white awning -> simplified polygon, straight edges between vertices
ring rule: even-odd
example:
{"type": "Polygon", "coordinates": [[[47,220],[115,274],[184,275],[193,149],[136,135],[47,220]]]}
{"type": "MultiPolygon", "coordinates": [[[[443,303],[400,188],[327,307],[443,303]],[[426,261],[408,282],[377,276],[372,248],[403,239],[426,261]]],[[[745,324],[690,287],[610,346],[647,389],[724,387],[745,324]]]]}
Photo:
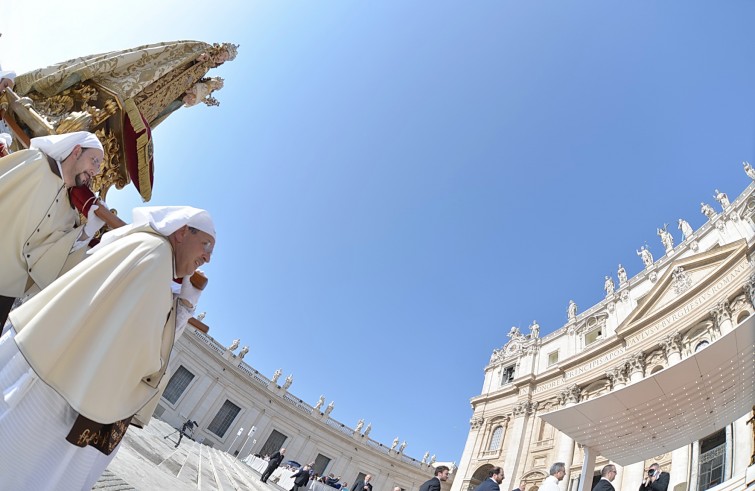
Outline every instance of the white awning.
{"type": "Polygon", "coordinates": [[[579,443],[588,446],[597,453],[621,465],[627,465],[646,460],[681,447],[710,435],[748,413],[755,402],[755,316],[751,316],[729,333],[680,362],[630,385],[584,402],[542,415],[544,420],[579,443]]]}

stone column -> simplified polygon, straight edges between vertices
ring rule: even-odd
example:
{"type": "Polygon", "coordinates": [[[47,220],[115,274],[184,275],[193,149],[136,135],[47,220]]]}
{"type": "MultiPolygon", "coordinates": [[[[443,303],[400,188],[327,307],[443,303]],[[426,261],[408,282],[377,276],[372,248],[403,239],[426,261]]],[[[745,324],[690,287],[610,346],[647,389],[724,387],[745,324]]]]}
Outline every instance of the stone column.
{"type": "MultiPolygon", "coordinates": [[[[570,468],[573,461],[575,441],[564,433],[560,433],[555,462],[564,462],[566,471],[564,479],[559,484],[560,491],[566,491],[570,481],[570,468]]],[[[580,388],[575,384],[562,390],[559,396],[559,402],[565,407],[571,406],[579,402],[580,398],[580,388]]]]}
{"type": "MultiPolygon", "coordinates": [[[[621,489],[632,490],[638,489],[643,480],[644,474],[644,461],[624,467],[622,479],[621,489]]],[[[644,353],[640,351],[630,356],[627,360],[626,368],[629,376],[629,382],[632,383],[639,381],[644,377],[645,362],[644,353]]]]}
{"type": "Polygon", "coordinates": [[[451,491],[462,491],[462,485],[464,481],[469,479],[471,476],[466,474],[470,472],[470,466],[473,472],[475,466],[471,464],[476,461],[474,453],[481,435],[481,429],[484,423],[484,419],[480,416],[473,416],[470,420],[470,431],[461,457],[459,469],[457,469],[451,491]]]}
{"type": "Polygon", "coordinates": [[[749,413],[744,416],[736,420],[733,424],[733,467],[732,471],[733,475],[745,472],[749,465],[751,457],[755,449],[752,448],[753,442],[753,437],[752,428],[746,423],[753,414],[749,413]]]}
{"type": "Polygon", "coordinates": [[[734,327],[731,318],[731,314],[728,301],[724,300],[715,305],[710,314],[714,322],[714,328],[718,333],[718,337],[722,336],[732,331],[734,327]]]}
{"type": "MultiPolygon", "coordinates": [[[[607,371],[605,375],[609,380],[611,386],[611,390],[617,390],[627,385],[628,375],[626,369],[626,363],[624,363],[607,371]]],[[[616,466],[617,473],[614,480],[617,488],[621,484],[624,474],[624,467],[612,462],[610,462],[616,466]]]]}
{"type": "Polygon", "coordinates": [[[692,444],[690,472],[690,477],[687,489],[687,491],[698,491],[699,462],[699,458],[700,444],[699,440],[692,444]]]}
{"type": "Polygon", "coordinates": [[[691,445],[686,445],[684,446],[672,451],[672,456],[669,489],[672,490],[679,484],[684,484],[683,488],[688,488],[689,470],[689,464],[691,449],[691,445]]]}
{"type": "Polygon", "coordinates": [[[513,411],[513,419],[509,432],[509,423],[506,424],[506,430],[504,434],[503,462],[502,467],[504,471],[504,480],[500,486],[503,489],[510,489],[514,479],[519,457],[522,453],[522,446],[525,442],[524,436],[525,424],[529,416],[533,413],[537,406],[537,402],[523,401],[514,406],[513,411]]]}
{"type": "MultiPolygon", "coordinates": [[[[671,475],[669,487],[671,490],[677,485],[681,483],[686,483],[689,475],[688,471],[690,446],[686,445],[672,451],[671,470],[671,475]]],[[[677,332],[667,336],[662,340],[661,345],[667,359],[668,367],[672,366],[681,361],[681,334],[677,332]]]]}

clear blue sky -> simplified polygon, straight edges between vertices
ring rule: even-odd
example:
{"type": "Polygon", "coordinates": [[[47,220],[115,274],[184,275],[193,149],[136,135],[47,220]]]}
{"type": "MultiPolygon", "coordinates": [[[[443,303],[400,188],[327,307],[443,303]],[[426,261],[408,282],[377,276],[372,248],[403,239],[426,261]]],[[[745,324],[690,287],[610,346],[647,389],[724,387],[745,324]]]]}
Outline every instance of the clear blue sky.
{"type": "MultiPolygon", "coordinates": [[[[427,449],[441,460],[459,461],[469,426],[469,398],[479,393],[490,352],[506,343],[508,329],[538,320],[544,334],[563,326],[569,298],[583,310],[603,298],[603,277],[623,263],[631,277],[642,269],[634,251],[646,242],[657,259],[663,254],[656,228],[668,223],[678,244],[677,218],[684,217],[696,228],[703,224],[700,201],[712,203],[714,187],[736,197],[748,183],[740,161],[755,161],[755,2],[471,1],[158,2],[134,1],[127,12],[106,12],[124,5],[10,1],[0,22],[0,62],[21,72],[81,55],[176,39],[240,43],[238,58],[211,73],[226,78],[226,87],[216,94],[222,106],[181,109],[155,131],[156,176],[153,204],[191,204],[211,210],[217,222],[218,242],[212,263],[206,268],[211,283],[201,301],[212,336],[227,345],[236,337],[251,348],[246,360],[269,377],[278,368],[294,375],[293,393],[313,405],[322,393],[336,404],[333,416],[351,426],[361,417],[374,426],[371,436],[380,441],[407,440],[407,454],[419,458],[427,449]]],[[[124,211],[140,204],[135,189],[111,193],[109,203],[124,211]]]]}

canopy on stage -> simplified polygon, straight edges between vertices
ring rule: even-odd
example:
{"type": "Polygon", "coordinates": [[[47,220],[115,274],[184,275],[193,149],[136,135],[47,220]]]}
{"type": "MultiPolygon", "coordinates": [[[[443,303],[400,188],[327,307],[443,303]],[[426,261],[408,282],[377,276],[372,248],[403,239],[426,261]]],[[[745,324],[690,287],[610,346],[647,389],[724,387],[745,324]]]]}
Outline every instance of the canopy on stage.
{"type": "Polygon", "coordinates": [[[755,316],[750,316],[734,329],[711,344],[676,364],[625,387],[581,403],[542,415],[544,420],[579,443],[593,449],[595,453],[622,465],[633,464],[676,449],[712,434],[746,414],[755,402],[755,316]]]}

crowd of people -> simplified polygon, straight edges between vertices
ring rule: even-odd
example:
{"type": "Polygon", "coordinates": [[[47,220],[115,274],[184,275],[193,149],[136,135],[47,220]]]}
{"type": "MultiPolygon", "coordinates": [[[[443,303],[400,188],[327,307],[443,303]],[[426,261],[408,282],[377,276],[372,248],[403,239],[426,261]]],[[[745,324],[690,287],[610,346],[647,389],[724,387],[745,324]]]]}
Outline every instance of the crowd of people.
{"type": "MultiPolygon", "coordinates": [[[[663,471],[658,463],[654,463],[648,468],[646,476],[638,491],[668,491],[670,476],[667,472],[663,471]]],[[[549,469],[549,475],[539,485],[538,491],[560,491],[560,483],[567,474],[565,463],[556,461],[549,469]]],[[[501,491],[500,486],[505,477],[504,470],[500,467],[493,467],[487,471],[487,477],[473,491],[501,491]]],[[[617,469],[615,465],[609,463],[602,468],[600,478],[592,487],[592,491],[616,491],[613,482],[617,474],[617,469]]],[[[419,491],[441,491],[441,483],[448,479],[449,471],[448,467],[440,465],[434,469],[434,477],[425,482],[420,486],[419,491]]],[[[511,491],[526,491],[527,481],[522,481],[511,491]]],[[[402,491],[399,487],[392,491],[402,491]]]]}

